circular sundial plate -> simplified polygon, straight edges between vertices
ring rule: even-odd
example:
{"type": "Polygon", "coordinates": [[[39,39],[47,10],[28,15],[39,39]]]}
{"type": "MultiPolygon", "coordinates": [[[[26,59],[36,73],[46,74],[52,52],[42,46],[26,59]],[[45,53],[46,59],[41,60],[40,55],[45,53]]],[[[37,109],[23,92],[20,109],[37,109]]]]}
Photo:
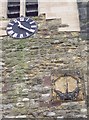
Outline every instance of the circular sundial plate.
{"type": "Polygon", "coordinates": [[[76,100],[77,96],[78,98],[79,92],[80,91],[78,85],[78,80],[75,78],[71,76],[61,76],[61,77],[57,79],[54,81],[54,85],[53,90],[54,88],[53,92],[53,96],[54,96],[59,99],[60,97],[60,100],[76,100]]]}
{"type": "Polygon", "coordinates": [[[66,93],[67,84],[68,82],[68,92],[71,92],[76,89],[77,85],[77,82],[75,78],[74,80],[74,78],[70,76],[65,76],[67,77],[61,77],[55,82],[55,86],[54,86],[56,91],[57,90],[58,90],[62,92],[62,93],[66,93]]]}

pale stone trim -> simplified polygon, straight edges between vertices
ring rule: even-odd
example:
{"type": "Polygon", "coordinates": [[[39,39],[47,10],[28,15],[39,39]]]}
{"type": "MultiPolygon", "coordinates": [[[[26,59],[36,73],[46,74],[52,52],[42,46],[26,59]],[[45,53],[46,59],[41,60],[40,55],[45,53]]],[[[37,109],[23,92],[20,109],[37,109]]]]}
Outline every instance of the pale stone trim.
{"type": "Polygon", "coordinates": [[[4,18],[2,17],[7,18],[7,0],[2,1],[4,0],[0,0],[0,18],[4,18]]]}
{"type": "Polygon", "coordinates": [[[59,31],[80,31],[79,16],[77,5],[77,0],[72,0],[72,2],[69,1],[71,0],[65,0],[65,2],[63,1],[62,3],[61,0],[53,0],[55,1],[51,0],[46,0],[43,2],[42,0],[38,0],[38,13],[39,15],[43,13],[47,14],[46,15],[46,19],[48,19],[61,18],[62,22],[62,24],[66,24],[70,26],[69,27],[63,28],[59,28],[59,31]]]}
{"type": "Polygon", "coordinates": [[[20,0],[20,16],[26,16],[26,0],[20,0]]]}

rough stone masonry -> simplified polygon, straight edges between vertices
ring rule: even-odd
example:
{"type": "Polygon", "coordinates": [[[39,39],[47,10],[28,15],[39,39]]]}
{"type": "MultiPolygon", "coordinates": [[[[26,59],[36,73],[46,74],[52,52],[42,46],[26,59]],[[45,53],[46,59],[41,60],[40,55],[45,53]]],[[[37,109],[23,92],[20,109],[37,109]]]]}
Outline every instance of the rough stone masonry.
{"type": "Polygon", "coordinates": [[[2,49],[0,51],[2,54],[2,58],[0,62],[2,66],[2,81],[0,81],[0,86],[2,86],[2,93],[0,93],[0,96],[2,96],[2,105],[0,105],[0,110],[2,110],[2,115],[3,119],[6,118],[10,119],[11,118],[24,118],[29,119],[34,118],[34,119],[38,118],[45,119],[49,118],[53,119],[58,118],[87,118],[87,107],[86,103],[87,87],[87,54],[88,52],[87,47],[88,41],[85,40],[81,38],[80,33],[76,32],[60,32],[58,31],[58,27],[64,27],[66,26],[61,24],[61,19],[45,20],[45,16],[41,14],[41,16],[33,18],[38,24],[38,32],[33,36],[29,38],[25,39],[13,39],[8,36],[2,37],[0,39],[2,45],[2,49]],[[75,78],[79,79],[80,93],[77,99],[76,100],[64,101],[57,100],[57,101],[53,103],[53,102],[55,98],[52,97],[52,87],[53,89],[52,81],[65,74],[65,73],[71,77],[75,77],[75,78]]]}

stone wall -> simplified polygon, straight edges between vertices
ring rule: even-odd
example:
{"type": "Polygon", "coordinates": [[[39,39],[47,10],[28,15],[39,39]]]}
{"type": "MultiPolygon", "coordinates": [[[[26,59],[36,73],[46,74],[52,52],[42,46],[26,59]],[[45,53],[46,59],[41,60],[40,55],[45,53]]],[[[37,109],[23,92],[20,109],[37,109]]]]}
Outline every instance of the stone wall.
{"type": "Polygon", "coordinates": [[[0,38],[2,42],[2,60],[0,64],[3,66],[2,77],[2,81],[0,81],[0,85],[2,85],[2,95],[1,92],[2,98],[2,105],[0,105],[0,109],[2,109],[2,113],[3,119],[6,118],[10,119],[11,118],[24,118],[28,119],[35,118],[33,119],[40,118],[44,119],[51,118],[86,118],[87,116],[86,96],[87,92],[87,51],[87,45],[88,41],[81,39],[80,34],[81,33],[75,32],[60,32],[58,31],[58,27],[63,27],[60,20],[61,19],[45,20],[45,15],[42,15],[37,18],[33,18],[38,24],[38,31],[36,34],[29,38],[25,39],[13,39],[8,36],[7,36],[0,38]],[[80,95],[79,99],[66,101],[60,101],[60,100],[55,103],[52,102],[52,88],[53,88],[52,84],[52,80],[56,79],[65,73],[69,75],[74,76],[79,79],[80,92],[79,96],[80,95]]]}

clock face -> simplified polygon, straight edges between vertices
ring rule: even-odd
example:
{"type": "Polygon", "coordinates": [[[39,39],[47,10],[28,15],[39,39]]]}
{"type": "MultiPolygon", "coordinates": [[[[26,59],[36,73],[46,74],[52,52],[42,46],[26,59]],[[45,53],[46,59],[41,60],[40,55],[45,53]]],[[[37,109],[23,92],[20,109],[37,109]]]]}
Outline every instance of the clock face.
{"type": "Polygon", "coordinates": [[[20,17],[16,19],[15,19],[10,22],[9,23],[7,26],[7,30],[6,28],[7,33],[10,37],[17,38],[21,38],[19,39],[24,38],[26,38],[32,36],[37,30],[37,25],[35,21],[29,18],[25,17],[20,17]]]}

